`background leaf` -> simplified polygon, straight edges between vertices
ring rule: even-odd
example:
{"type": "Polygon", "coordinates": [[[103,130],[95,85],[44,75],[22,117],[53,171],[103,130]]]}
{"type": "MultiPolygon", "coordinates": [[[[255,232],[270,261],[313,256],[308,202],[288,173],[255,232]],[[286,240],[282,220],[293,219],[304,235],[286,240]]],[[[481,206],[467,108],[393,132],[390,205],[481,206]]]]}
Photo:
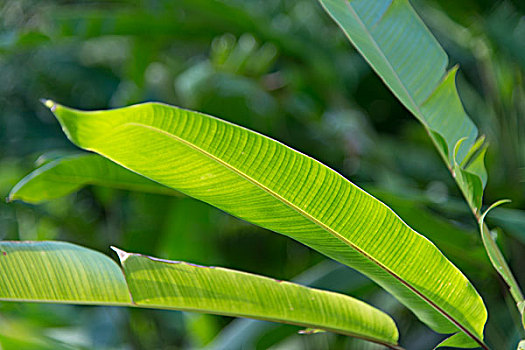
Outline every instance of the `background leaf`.
{"type": "Polygon", "coordinates": [[[87,185],[93,185],[154,193],[176,195],[174,191],[131,172],[99,156],[92,154],[80,154],[61,158],[48,162],[21,180],[17,186],[13,188],[9,196],[9,200],[22,200],[29,203],[37,203],[70,194],[87,185]]]}
{"type": "MultiPolygon", "coordinates": [[[[455,162],[461,164],[475,143],[478,132],[476,127],[465,112],[456,88],[457,66],[447,72],[448,58],[445,52],[420,19],[407,0],[396,1],[386,0],[371,2],[364,0],[352,1],[320,0],[321,4],[338,24],[356,48],[401,102],[425,127],[439,152],[449,169],[453,169],[459,179],[458,183],[468,200],[478,211],[481,207],[480,197],[483,191],[484,182],[466,179],[472,176],[463,173],[463,168],[454,166],[455,162]],[[459,148],[455,150],[456,143],[464,138],[459,148]]],[[[471,171],[485,173],[482,158],[471,171]]],[[[474,178],[480,176],[473,173],[474,178]]]]}

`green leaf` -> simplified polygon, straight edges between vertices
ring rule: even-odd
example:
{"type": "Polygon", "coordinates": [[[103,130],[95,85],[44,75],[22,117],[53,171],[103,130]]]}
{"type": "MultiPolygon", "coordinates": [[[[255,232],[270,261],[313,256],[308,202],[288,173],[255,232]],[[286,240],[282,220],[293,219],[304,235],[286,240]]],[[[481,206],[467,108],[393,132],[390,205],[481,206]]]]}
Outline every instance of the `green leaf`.
{"type": "Polygon", "coordinates": [[[435,330],[442,333],[464,332],[477,344],[482,344],[483,330],[487,314],[482,300],[466,277],[429,241],[406,225],[391,209],[321,163],[262,135],[206,115],[158,103],[148,103],[115,110],[86,112],[75,110],[47,101],[69,138],[80,147],[94,151],[133,171],[186,194],[211,204],[242,219],[291,237],[335,259],[364,273],[392,294],[408,307],[424,322],[435,330]]]}
{"type": "Polygon", "coordinates": [[[454,177],[467,202],[468,202],[470,208],[475,208],[476,212],[481,208],[482,204],[483,191],[482,182],[481,178],[475,174],[461,168],[458,164],[454,164],[453,171],[454,177]]]}
{"type": "MultiPolygon", "coordinates": [[[[90,184],[150,193],[155,193],[180,196],[181,194],[169,188],[140,176],[96,154],[88,153],[70,154],[66,156],[60,153],[45,153],[37,162],[45,164],[28,175],[17,184],[10,195],[10,200],[20,200],[31,203],[39,203],[65,195],[77,190],[82,186],[90,184]]],[[[451,261],[461,268],[467,267],[471,270],[482,271],[486,266],[486,255],[483,248],[465,251],[462,247],[473,244],[470,233],[461,230],[409,200],[403,200],[400,196],[370,188],[366,188],[368,192],[380,199],[402,217],[406,223],[419,232],[425,232],[426,236],[445,252],[451,261]]],[[[186,218],[191,213],[201,208],[191,207],[199,204],[196,202],[185,202],[181,204],[182,215],[186,218]]],[[[178,247],[179,254],[186,246],[179,240],[184,238],[179,236],[176,242],[164,242],[163,246],[170,252],[170,247],[178,247]]],[[[210,254],[204,249],[200,244],[201,254],[210,254]]],[[[197,258],[190,254],[186,254],[187,258],[197,258]]]]}
{"type": "Polygon", "coordinates": [[[130,306],[203,312],[268,320],[326,330],[365,339],[396,348],[398,332],[393,320],[383,312],[346,295],[314,289],[292,283],[218,267],[207,267],[179,261],[171,261],[130,253],[114,248],[120,258],[123,270],[109,257],[86,248],[63,242],[11,242],[1,241],[0,248],[0,300],[130,306]]]}
{"type": "MultiPolygon", "coordinates": [[[[474,142],[477,132],[476,127],[464,112],[455,87],[456,68],[446,73],[448,62],[447,55],[406,0],[380,0],[376,1],[358,0],[349,1],[341,0],[319,0],[323,6],[345,33],[356,48],[404,105],[429,129],[442,136],[448,147],[448,154],[451,155],[453,148],[460,139],[467,135],[468,139],[463,145],[458,157],[461,162],[470,147],[474,142]]],[[[452,164],[450,156],[447,163],[452,164]]]]}
{"type": "MultiPolygon", "coordinates": [[[[457,66],[447,72],[448,58],[445,52],[421,20],[410,4],[408,0],[378,0],[374,1],[362,0],[319,0],[324,8],[341,28],[355,47],[408,110],[423,124],[447,166],[457,174],[455,163],[461,164],[471,153],[471,148],[476,147],[477,128],[465,112],[457,91],[456,82],[457,66]],[[454,159],[453,153],[455,145],[464,138],[454,159]]],[[[479,210],[481,205],[478,200],[487,179],[482,157],[469,171],[469,175],[459,176],[458,184],[471,205],[476,205],[474,209],[479,210]],[[479,181],[470,178],[480,177],[479,181]]]]}
{"type": "Polygon", "coordinates": [[[129,305],[131,301],[124,277],[118,265],[110,258],[100,253],[71,244],[63,242],[18,242],[0,241],[0,300],[13,301],[34,301],[60,303],[93,304],[110,305],[129,305]]]}
{"type": "Polygon", "coordinates": [[[458,141],[454,149],[454,161],[452,167],[452,174],[461,191],[468,204],[476,217],[482,205],[483,192],[487,179],[487,173],[484,164],[484,158],[487,147],[483,145],[484,137],[480,137],[469,151],[466,158],[461,162],[465,165],[460,165],[457,160],[457,155],[462,143],[467,139],[463,138],[458,141]]]}
{"type": "Polygon", "coordinates": [[[74,192],[87,185],[95,185],[137,191],[164,194],[177,195],[175,191],[145,178],[126,169],[98,155],[88,153],[62,157],[47,163],[32,172],[19,182],[10,192],[8,200],[20,200],[30,203],[38,203],[60,197],[74,192]]]}
{"type": "Polygon", "coordinates": [[[520,307],[525,301],[520,288],[507,263],[506,260],[498,246],[496,240],[492,235],[484,221],[489,212],[493,209],[503,204],[511,202],[509,199],[503,199],[505,200],[500,200],[492,204],[480,217],[478,222],[483,243],[492,264],[496,270],[508,285],[511,294],[517,303],[518,309],[521,313],[524,310],[520,307]]]}
{"type": "Polygon", "coordinates": [[[135,254],[130,254],[117,250],[123,266],[134,303],[143,307],[169,307],[181,310],[211,312],[225,315],[247,317],[288,323],[327,330],[343,334],[362,337],[379,342],[396,345],[398,336],[396,326],[390,317],[360,301],[341,294],[313,289],[292,283],[218,267],[208,267],[181,262],[158,259],[135,254]]]}

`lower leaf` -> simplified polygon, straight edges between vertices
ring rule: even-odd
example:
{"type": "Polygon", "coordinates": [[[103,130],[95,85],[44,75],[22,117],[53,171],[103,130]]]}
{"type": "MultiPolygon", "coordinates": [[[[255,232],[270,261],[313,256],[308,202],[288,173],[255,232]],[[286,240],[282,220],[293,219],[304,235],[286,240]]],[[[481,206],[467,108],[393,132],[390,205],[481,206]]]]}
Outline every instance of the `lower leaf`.
{"type": "Polygon", "coordinates": [[[120,258],[123,270],[110,258],[92,250],[65,242],[0,242],[0,300],[103,305],[117,305],[201,312],[266,320],[325,330],[368,340],[397,349],[398,331],[393,320],[383,312],[365,303],[345,295],[311,288],[296,284],[238,271],[217,267],[207,267],[179,261],[166,260],[130,253],[114,248],[120,258]]]}

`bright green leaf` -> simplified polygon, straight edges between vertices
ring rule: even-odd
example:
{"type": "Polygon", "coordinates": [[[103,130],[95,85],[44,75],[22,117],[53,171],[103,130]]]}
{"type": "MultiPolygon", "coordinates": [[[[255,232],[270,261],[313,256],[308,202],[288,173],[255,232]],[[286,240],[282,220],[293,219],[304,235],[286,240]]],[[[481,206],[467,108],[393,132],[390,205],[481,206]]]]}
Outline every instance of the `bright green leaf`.
{"type": "Polygon", "coordinates": [[[131,170],[172,188],[213,205],[236,216],[266,228],[289,236],[337,260],[362,272],[386,289],[408,307],[424,322],[437,331],[443,333],[464,332],[477,343],[482,343],[483,330],[487,315],[483,302],[469,281],[432,243],[409,227],[389,208],[351,183],[333,170],[306,156],[262,135],[206,115],[157,103],[148,103],[115,110],[87,112],[75,110],[47,101],[46,105],[55,113],[68,137],[80,147],[97,152],[131,170]]]}
{"type": "Polygon", "coordinates": [[[117,264],[108,257],[100,253],[71,244],[63,242],[22,242],[0,241],[0,300],[15,301],[34,301],[60,303],[119,305],[129,305],[130,299],[125,280],[121,270],[117,264]]]}
{"type": "MultiPolygon", "coordinates": [[[[151,193],[155,193],[180,196],[180,193],[136,174],[98,155],[87,153],[64,156],[60,154],[47,159],[51,156],[47,153],[39,159],[47,160],[42,167],[35,170],[19,182],[14,188],[10,195],[11,200],[17,199],[31,203],[38,203],[66,195],[87,184],[151,193]]],[[[472,244],[469,233],[461,230],[409,200],[404,200],[387,192],[367,188],[368,192],[379,198],[401,216],[405,222],[418,231],[422,232],[448,254],[451,260],[469,266],[478,269],[484,265],[486,258],[484,249],[470,249],[467,253],[461,247],[472,244]]],[[[194,208],[192,202],[186,202],[180,205],[185,211],[179,215],[186,216],[200,208],[194,208]]],[[[180,246],[180,236],[176,243],[180,246]]],[[[171,245],[162,244],[167,248],[171,245]]]]}
{"type": "Polygon", "coordinates": [[[218,267],[201,266],[183,262],[158,259],[136,254],[130,254],[117,249],[135,305],[143,307],[172,308],[179,310],[209,312],[225,315],[247,317],[293,324],[324,329],[343,334],[360,337],[380,343],[396,345],[398,336],[396,326],[390,317],[360,301],[341,294],[313,289],[292,283],[218,267]]]}

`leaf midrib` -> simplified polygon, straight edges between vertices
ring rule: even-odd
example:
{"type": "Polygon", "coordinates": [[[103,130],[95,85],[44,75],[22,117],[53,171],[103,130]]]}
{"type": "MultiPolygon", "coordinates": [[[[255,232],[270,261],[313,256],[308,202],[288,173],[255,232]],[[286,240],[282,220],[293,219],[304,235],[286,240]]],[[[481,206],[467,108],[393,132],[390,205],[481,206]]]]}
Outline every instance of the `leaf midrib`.
{"type": "MultiPolygon", "coordinates": [[[[179,142],[197,151],[222,165],[237,175],[251,183],[269,194],[273,197],[282,202],[295,211],[336,238],[349,246],[392,276],[408,289],[418,296],[436,310],[440,313],[458,328],[482,346],[484,343],[480,340],[471,332],[444,310],[406,281],[386,266],[327,225],[317,219],[313,216],[278,194],[243,172],[198,146],[178,136],[156,127],[137,122],[128,122],[120,124],[119,128],[130,126],[140,127],[154,131],[174,139],[179,142]]],[[[103,153],[97,150],[86,148],[87,149],[102,154],[116,163],[136,173],[138,173],[125,165],[115,160],[110,156],[103,153]]],[[[374,197],[372,197],[357,186],[354,187],[364,194],[374,199],[374,197]]],[[[328,171],[333,171],[337,176],[342,176],[328,167],[323,167],[328,171]]],[[[320,164],[318,161],[303,154],[303,155],[320,164]]],[[[287,146],[275,140],[284,147],[288,147],[287,146]]],[[[414,231],[415,235],[419,233],[414,231]]]]}

